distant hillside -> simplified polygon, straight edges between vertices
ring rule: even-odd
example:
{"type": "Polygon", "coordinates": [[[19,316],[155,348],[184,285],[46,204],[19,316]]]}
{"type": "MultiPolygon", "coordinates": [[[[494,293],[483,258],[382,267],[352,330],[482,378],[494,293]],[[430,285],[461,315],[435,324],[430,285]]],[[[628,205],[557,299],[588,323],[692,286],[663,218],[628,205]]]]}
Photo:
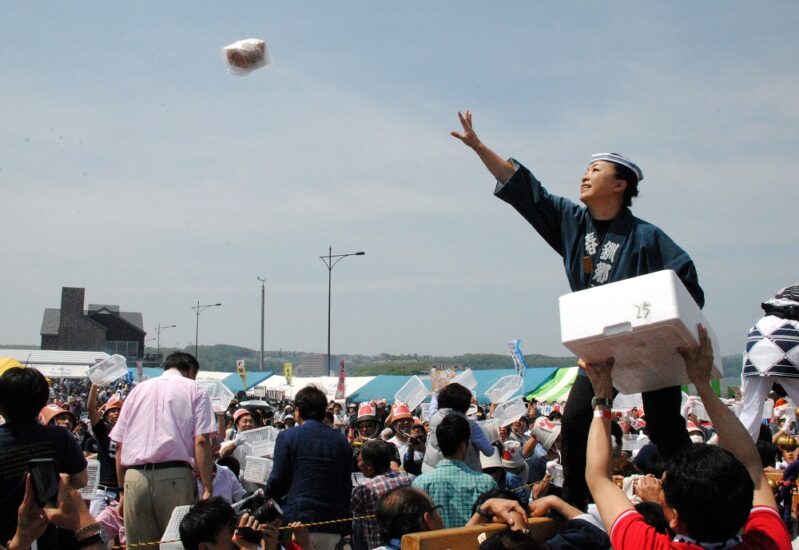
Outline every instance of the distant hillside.
{"type": "Polygon", "coordinates": [[[740,379],[742,368],[743,355],[741,354],[725,356],[722,359],[724,378],[736,378],[740,379]]]}
{"type": "MultiPolygon", "coordinates": [[[[364,376],[382,374],[406,375],[415,374],[427,374],[432,367],[481,370],[486,369],[509,369],[514,367],[510,354],[467,354],[455,356],[433,356],[414,354],[382,354],[374,356],[341,354],[333,357],[331,363],[336,367],[342,358],[346,360],[346,367],[348,375],[359,375],[364,376]]],[[[199,357],[202,369],[207,370],[233,372],[238,359],[245,359],[248,371],[254,372],[259,370],[259,351],[244,347],[220,344],[211,346],[199,346],[199,357]]],[[[264,350],[264,371],[282,373],[284,362],[290,362],[297,366],[301,364],[304,356],[309,354],[304,352],[277,350],[264,350]]],[[[576,357],[557,357],[535,354],[524,356],[528,367],[570,367],[576,364],[576,357]]],[[[739,378],[741,373],[742,354],[722,357],[724,378],[739,378]]],[[[182,349],[161,347],[163,357],[174,351],[184,351],[194,354],[194,346],[187,346],[182,349]]],[[[0,349],[40,349],[35,345],[0,345],[0,349]]],[[[154,354],[156,349],[147,347],[145,353],[154,354]]]]}

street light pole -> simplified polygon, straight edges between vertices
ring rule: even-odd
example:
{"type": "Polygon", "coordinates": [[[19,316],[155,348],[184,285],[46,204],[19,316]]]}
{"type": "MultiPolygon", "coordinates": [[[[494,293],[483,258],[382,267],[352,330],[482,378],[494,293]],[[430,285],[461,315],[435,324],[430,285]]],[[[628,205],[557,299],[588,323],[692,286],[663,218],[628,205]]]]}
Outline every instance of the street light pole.
{"type": "Polygon", "coordinates": [[[198,349],[199,317],[202,312],[211,307],[217,307],[223,305],[220,303],[200,305],[199,299],[196,306],[191,306],[195,312],[196,316],[195,339],[195,352],[194,356],[198,361],[198,349]]]}
{"type": "Polygon", "coordinates": [[[176,327],[176,324],[165,326],[160,325],[160,321],[158,325],[155,329],[157,333],[157,353],[156,355],[160,356],[160,338],[161,332],[162,332],[169,328],[173,328],[176,327]]]}
{"type": "Polygon", "coordinates": [[[327,370],[329,377],[331,374],[331,307],[332,285],[332,270],[335,265],[344,258],[350,256],[361,256],[366,254],[363,250],[355,253],[332,255],[332,246],[330,246],[328,256],[319,256],[325,264],[329,272],[328,291],[328,319],[327,342],[327,370]]]}
{"type": "Polygon", "coordinates": [[[257,278],[261,283],[261,327],[260,350],[260,361],[259,370],[263,373],[264,367],[264,353],[265,309],[265,283],[266,279],[259,276],[257,278]]]}

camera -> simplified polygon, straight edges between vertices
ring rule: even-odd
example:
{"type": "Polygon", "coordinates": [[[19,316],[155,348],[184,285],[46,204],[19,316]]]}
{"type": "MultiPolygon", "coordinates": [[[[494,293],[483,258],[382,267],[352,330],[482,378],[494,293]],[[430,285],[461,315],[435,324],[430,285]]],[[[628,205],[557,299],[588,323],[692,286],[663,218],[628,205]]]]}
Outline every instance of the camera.
{"type": "Polygon", "coordinates": [[[278,503],[273,498],[267,498],[262,489],[259,489],[251,495],[238,503],[234,507],[237,513],[237,517],[239,518],[246,513],[254,517],[261,524],[273,521],[283,517],[283,512],[278,503]]]}

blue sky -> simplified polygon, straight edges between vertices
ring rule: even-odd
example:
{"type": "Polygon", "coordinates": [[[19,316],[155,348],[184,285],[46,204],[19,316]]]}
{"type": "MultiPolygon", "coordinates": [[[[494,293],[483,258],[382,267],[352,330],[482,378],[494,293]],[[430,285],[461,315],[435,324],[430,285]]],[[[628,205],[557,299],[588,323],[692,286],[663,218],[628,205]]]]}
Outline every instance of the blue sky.
{"type": "Polygon", "coordinates": [[[346,258],[333,271],[333,353],[505,353],[507,339],[522,338],[525,353],[567,354],[560,342],[557,296],[569,291],[559,258],[510,207],[492,197],[494,183],[473,153],[447,134],[457,127],[457,110],[471,109],[479,136],[502,155],[518,157],[555,193],[576,199],[579,178],[592,152],[617,150],[639,162],[646,176],[632,211],[662,228],[694,257],[707,298],[705,312],[726,353],[741,352],[746,331],[760,315],[759,303],[779,288],[799,280],[795,209],[799,194],[792,177],[799,138],[799,75],[795,39],[799,4],[788,2],[603,2],[423,2],[99,3],[4,2],[0,8],[0,173],[5,229],[0,241],[5,257],[0,343],[38,343],[42,310],[60,305],[60,286],[86,286],[88,303],[112,303],[143,314],[150,337],[158,323],[179,325],[162,334],[162,345],[186,345],[194,340],[193,302],[224,304],[200,317],[200,342],[259,346],[260,276],[267,277],[266,348],[323,352],[326,348],[327,272],[319,255],[366,250],[365,257],[346,258]],[[227,74],[220,48],[247,36],[264,39],[274,65],[242,78],[227,74]]]}

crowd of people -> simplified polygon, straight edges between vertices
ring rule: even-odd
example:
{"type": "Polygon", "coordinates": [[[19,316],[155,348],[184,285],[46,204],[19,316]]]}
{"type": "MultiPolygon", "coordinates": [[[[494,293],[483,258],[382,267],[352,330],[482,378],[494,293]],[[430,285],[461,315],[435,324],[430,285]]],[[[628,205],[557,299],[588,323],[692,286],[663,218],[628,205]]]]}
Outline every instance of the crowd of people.
{"type": "MultiPolygon", "coordinates": [[[[10,548],[23,548],[35,533],[39,548],[106,546],[160,542],[176,506],[194,504],[179,528],[186,548],[248,547],[333,549],[348,544],[355,550],[399,547],[402,534],[497,521],[507,523],[513,532],[486,543],[488,548],[505,548],[523,541],[530,548],[635,548],[631,541],[661,533],[668,540],[737,542],[769,537],[783,548],[793,523],[792,487],[799,473],[796,431],[798,416],[778,394],[771,422],[762,425],[756,447],[729,406],[707,390],[709,376],[708,341],[701,348],[682,350],[703,407],[684,406],[685,426],[693,444],[689,451],[667,461],[648,438],[647,413],[639,407],[615,411],[610,403],[597,405],[587,442],[587,481],[594,504],[584,508],[564,499],[560,462],[562,406],[529,402],[525,414],[491,430],[493,404],[478,404],[470,390],[454,382],[436,392],[427,419],[401,402],[342,403],[331,401],[315,385],[300,389],[292,402],[233,401],[227,411],[214,411],[207,395],[193,380],[200,366],[190,354],[176,353],[165,360],[163,376],[112,393],[93,384],[88,387],[85,410],[79,417],[68,404],[52,400],[52,385],[37,370],[6,363],[0,382],[0,406],[5,422],[0,428],[0,450],[4,466],[0,535],[10,548]],[[37,508],[25,464],[32,457],[54,458],[61,476],[58,508],[37,508]],[[264,483],[245,479],[244,470],[252,449],[246,432],[268,427],[273,432],[272,469],[264,483]],[[562,519],[560,532],[549,541],[536,541],[523,534],[530,516],[550,515],[562,519]],[[87,457],[99,460],[99,484],[93,500],[83,501],[76,491],[87,483],[87,457]],[[716,518],[702,499],[741,500],[735,515],[724,506],[716,518]],[[779,506],[763,471],[784,469],[786,482],[776,489],[779,506]],[[695,526],[692,513],[723,527],[708,533],[695,526]],[[239,506],[255,497],[259,511],[239,506]],[[734,486],[740,494],[729,495],[720,489],[734,486]],[[264,508],[280,511],[265,520],[264,508]],[[36,517],[36,530],[24,517],[36,517]]],[[[614,393],[607,386],[612,365],[582,365],[598,396],[614,393]]]]}
{"type": "MultiPolygon", "coordinates": [[[[613,357],[599,363],[584,363],[564,405],[529,402],[526,412],[513,419],[494,414],[496,404],[480,404],[466,387],[454,382],[437,389],[425,416],[401,402],[331,403],[321,388],[311,385],[298,390],[292,403],[233,402],[227,410],[215,410],[207,393],[195,382],[200,366],[194,356],[180,351],[165,358],[163,375],[130,386],[124,382],[102,388],[79,381],[49,383],[37,370],[6,361],[0,381],[0,495],[0,543],[15,550],[38,542],[38,548],[104,548],[116,543],[148,549],[161,541],[177,508],[189,506],[179,525],[180,538],[186,550],[217,548],[332,550],[400,549],[404,534],[489,523],[507,524],[508,529],[479,542],[480,550],[525,549],[788,549],[795,520],[792,499],[799,471],[795,412],[775,402],[772,429],[761,423],[763,398],[775,381],[783,381],[788,393],[799,397],[799,286],[784,288],[763,305],[766,315],[750,332],[744,361],[745,425],[711,389],[713,350],[705,327],[697,326],[699,344],[678,349],[699,398],[681,408],[680,386],[642,392],[642,408],[614,409],[613,357]],[[558,531],[546,541],[528,535],[529,516],[560,517],[558,531]],[[87,456],[100,462],[99,484],[87,503],[75,491],[87,484],[87,456]],[[776,491],[769,484],[766,471],[781,468],[784,472],[776,491]],[[34,474],[46,463],[54,470],[51,484],[34,474]]],[[[666,269],[674,271],[700,309],[705,303],[693,260],[659,228],[633,216],[630,208],[644,174],[636,163],[617,153],[594,154],[580,181],[580,204],[549,193],[525,166],[491,151],[476,135],[469,111],[458,115],[463,129],[451,134],[473,150],[497,181],[495,195],[515,208],[561,257],[571,289],[578,291],[666,269]]]]}

